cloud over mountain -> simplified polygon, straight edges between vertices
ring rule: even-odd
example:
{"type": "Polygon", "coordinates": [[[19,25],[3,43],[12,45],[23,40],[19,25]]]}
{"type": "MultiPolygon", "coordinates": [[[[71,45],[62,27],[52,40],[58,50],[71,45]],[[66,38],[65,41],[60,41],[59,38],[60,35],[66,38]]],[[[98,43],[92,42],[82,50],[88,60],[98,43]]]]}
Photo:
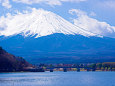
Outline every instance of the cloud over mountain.
{"type": "Polygon", "coordinates": [[[77,18],[75,19],[73,19],[74,24],[82,28],[83,28],[88,31],[94,33],[104,36],[108,37],[115,38],[115,26],[112,26],[105,22],[102,22],[88,16],[86,12],[76,9],[73,9],[69,11],[72,15],[74,12],[77,16],[77,18]]]}

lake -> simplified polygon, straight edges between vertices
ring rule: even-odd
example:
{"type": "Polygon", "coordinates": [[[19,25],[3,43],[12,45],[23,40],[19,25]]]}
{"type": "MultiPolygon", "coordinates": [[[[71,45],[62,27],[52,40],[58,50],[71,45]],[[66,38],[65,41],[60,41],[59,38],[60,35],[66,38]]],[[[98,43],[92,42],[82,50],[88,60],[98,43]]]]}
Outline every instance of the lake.
{"type": "Polygon", "coordinates": [[[30,72],[26,72],[28,73],[0,73],[0,86],[115,86],[115,72],[40,72],[36,73],[30,72]]]}

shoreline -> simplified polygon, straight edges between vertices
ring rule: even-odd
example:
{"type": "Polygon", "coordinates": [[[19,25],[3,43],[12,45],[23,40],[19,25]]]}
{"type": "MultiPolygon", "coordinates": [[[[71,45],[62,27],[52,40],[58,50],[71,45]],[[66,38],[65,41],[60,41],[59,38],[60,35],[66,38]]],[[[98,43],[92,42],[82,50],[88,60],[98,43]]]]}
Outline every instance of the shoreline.
{"type": "MultiPolygon", "coordinates": [[[[94,71],[51,71],[54,72],[115,72],[115,71],[105,71],[98,70],[94,71]]],[[[15,72],[0,72],[1,73],[37,73],[38,72],[27,71],[19,71],[15,72]]],[[[46,72],[52,72],[50,71],[43,71],[46,72]]],[[[43,73],[41,71],[37,71],[39,72],[43,73]]]]}

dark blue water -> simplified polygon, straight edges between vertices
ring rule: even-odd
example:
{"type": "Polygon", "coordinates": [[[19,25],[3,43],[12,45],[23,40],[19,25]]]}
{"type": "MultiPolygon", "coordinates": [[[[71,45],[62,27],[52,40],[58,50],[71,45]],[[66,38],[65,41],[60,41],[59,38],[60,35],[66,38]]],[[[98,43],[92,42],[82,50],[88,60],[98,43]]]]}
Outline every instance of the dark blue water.
{"type": "Polygon", "coordinates": [[[115,86],[115,72],[51,72],[53,73],[49,72],[38,73],[34,73],[30,72],[32,73],[0,73],[0,86],[115,86]]]}

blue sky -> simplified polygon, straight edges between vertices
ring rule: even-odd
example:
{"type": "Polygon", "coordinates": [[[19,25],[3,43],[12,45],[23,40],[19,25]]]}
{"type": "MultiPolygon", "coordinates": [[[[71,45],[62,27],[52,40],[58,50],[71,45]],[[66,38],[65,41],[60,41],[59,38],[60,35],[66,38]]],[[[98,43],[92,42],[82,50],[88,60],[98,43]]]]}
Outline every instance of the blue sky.
{"type": "Polygon", "coordinates": [[[51,11],[59,15],[68,20],[70,20],[70,17],[74,17],[76,16],[71,16],[68,12],[68,10],[73,9],[79,9],[84,11],[88,13],[89,15],[92,12],[96,14],[95,16],[90,16],[100,21],[104,21],[110,24],[111,25],[115,25],[114,23],[115,17],[115,0],[64,0],[66,1],[62,0],[53,0],[56,4],[48,4],[48,1],[53,1],[51,0],[9,0],[9,3],[9,4],[6,2],[8,2],[8,0],[0,0],[1,4],[0,5],[0,16],[4,15],[9,12],[12,13],[16,11],[14,10],[18,10],[20,11],[25,10],[29,7],[30,7],[34,8],[33,7],[38,9],[39,8],[43,8],[43,9],[51,11]],[[29,2],[29,1],[33,2],[32,4],[28,4],[27,1],[29,2]],[[3,4],[4,3],[2,2],[7,3],[4,7],[3,5],[2,7],[3,4]],[[60,2],[60,4],[56,3],[58,1],[60,2]],[[40,2],[35,2],[35,1],[39,1],[40,2]],[[10,5],[11,6],[7,6],[9,5],[10,5]],[[19,1],[21,2],[18,2],[19,1]]]}
{"type": "MultiPolygon", "coordinates": [[[[0,0],[0,20],[3,22],[1,17],[5,16],[7,20],[6,14],[7,15],[9,13],[13,16],[17,11],[22,13],[24,10],[28,10],[32,8],[36,8],[37,9],[42,8],[42,9],[50,11],[55,13],[59,15],[70,22],[71,22],[76,25],[78,25],[83,28],[85,28],[91,32],[95,31],[93,30],[97,31],[97,35],[98,34],[104,35],[100,33],[102,33],[104,30],[107,35],[108,33],[106,32],[112,33],[112,37],[114,33],[115,35],[115,4],[115,0],[0,0]],[[91,27],[88,26],[87,28],[87,24],[90,24],[91,21],[92,25],[91,27]],[[77,15],[82,12],[82,14],[80,14],[80,16],[77,15]],[[72,13],[69,13],[69,11],[72,11],[72,13]],[[84,22],[87,20],[89,22],[84,22]],[[98,31],[96,30],[94,30],[98,28],[98,31]],[[105,31],[107,27],[107,29],[109,30],[105,31]],[[81,22],[82,20],[83,22],[83,23],[81,22]],[[90,29],[93,28],[92,30],[90,29]],[[97,28],[95,28],[96,26],[97,28]],[[83,26],[85,27],[82,27],[83,26]]],[[[0,23],[1,26],[3,23],[0,23]]],[[[3,28],[4,27],[0,26],[1,27],[3,28]]],[[[5,26],[7,26],[6,24],[5,26]]]]}

